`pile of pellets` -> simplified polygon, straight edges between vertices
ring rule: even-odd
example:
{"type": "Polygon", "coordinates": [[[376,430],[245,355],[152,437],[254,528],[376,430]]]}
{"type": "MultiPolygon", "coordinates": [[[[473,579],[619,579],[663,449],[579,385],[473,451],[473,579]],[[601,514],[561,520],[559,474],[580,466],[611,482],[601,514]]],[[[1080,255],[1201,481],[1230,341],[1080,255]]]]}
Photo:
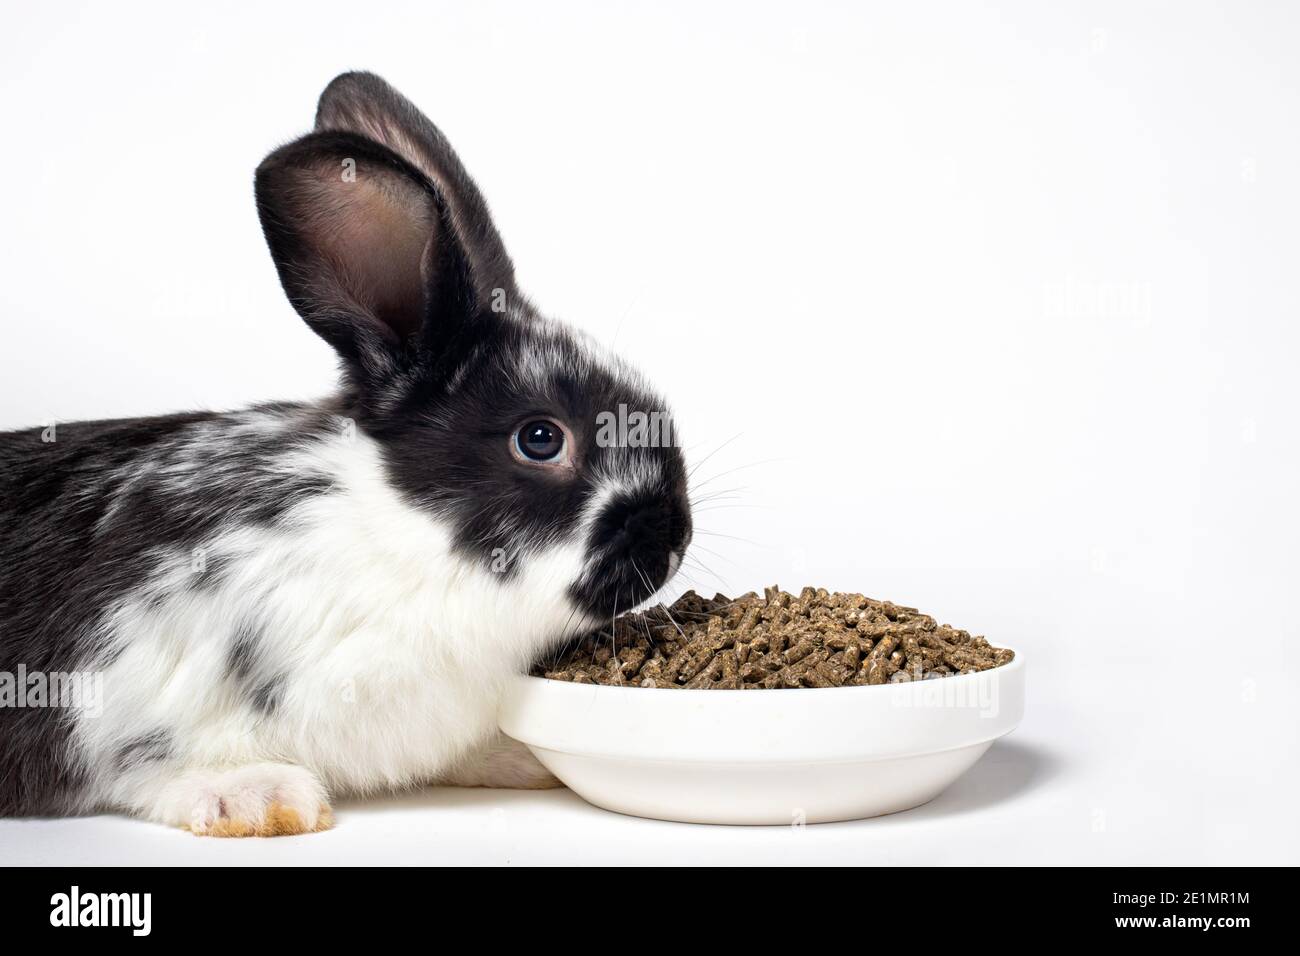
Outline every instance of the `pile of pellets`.
{"type": "Polygon", "coordinates": [[[720,594],[709,600],[689,591],[669,607],[663,605],[619,617],[612,626],[585,636],[553,663],[538,665],[532,673],[549,679],[605,685],[698,689],[822,688],[855,685],[873,685],[946,677],[986,670],[1012,661],[1014,651],[992,647],[984,638],[942,624],[915,609],[850,593],[835,593],[807,587],[796,596],[772,586],[761,596],[752,592],[732,600],[720,594]]]}

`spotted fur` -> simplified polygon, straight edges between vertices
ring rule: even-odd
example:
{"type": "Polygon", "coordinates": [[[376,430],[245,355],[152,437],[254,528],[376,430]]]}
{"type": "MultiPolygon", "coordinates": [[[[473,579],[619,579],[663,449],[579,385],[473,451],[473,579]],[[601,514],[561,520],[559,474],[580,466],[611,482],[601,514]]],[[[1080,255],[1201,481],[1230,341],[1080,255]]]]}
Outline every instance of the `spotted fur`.
{"type": "Polygon", "coordinates": [[[328,825],[327,796],[394,789],[437,780],[533,786],[545,779],[540,769],[494,736],[495,707],[504,682],[551,646],[650,596],[676,570],[691,533],[684,466],[678,448],[601,447],[595,416],[620,405],[664,412],[667,407],[632,370],[582,336],[542,316],[514,286],[512,267],[481,196],[440,133],[402,97],[371,74],[345,74],[325,89],[315,132],[271,154],[257,172],[257,202],[271,252],[292,305],[341,357],[341,388],[320,402],[268,404],[242,411],[75,424],[0,434],[0,671],[93,672],[104,679],[100,710],[0,707],[0,815],[71,813],[109,806],[204,833],[307,832],[328,825]],[[526,464],[510,448],[519,425],[539,416],[564,423],[572,437],[572,468],[526,464]]]}

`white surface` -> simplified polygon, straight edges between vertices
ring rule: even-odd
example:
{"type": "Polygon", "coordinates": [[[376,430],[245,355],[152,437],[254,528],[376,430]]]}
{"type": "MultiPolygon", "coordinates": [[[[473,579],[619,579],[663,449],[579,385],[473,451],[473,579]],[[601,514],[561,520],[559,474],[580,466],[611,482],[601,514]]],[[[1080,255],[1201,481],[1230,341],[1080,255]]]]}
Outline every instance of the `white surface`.
{"type": "Polygon", "coordinates": [[[1282,840],[1253,840],[1249,806],[1242,815],[1207,822],[1204,807],[1237,794],[1235,786],[1216,785],[1151,811],[1160,797],[1149,792],[1151,781],[1117,775],[1100,791],[1097,780],[1106,774],[1060,759],[1058,741],[1040,739],[1022,730],[999,742],[949,790],[921,808],[869,820],[798,827],[732,827],[660,822],[594,809],[568,790],[534,792],[437,789],[403,797],[339,807],[337,828],[326,833],[261,841],[205,839],[154,825],[110,817],[52,822],[0,821],[0,856],[11,864],[191,864],[196,865],[361,864],[711,864],[715,863],[964,864],[987,863],[1179,864],[1294,863],[1294,851],[1282,840]],[[1098,824],[1093,796],[1100,792],[1114,810],[1098,824]]]}
{"type": "MultiPolygon", "coordinates": [[[[329,385],[333,363],[285,303],[258,232],[250,172],[269,148],[307,129],[319,88],[342,68],[381,71],[440,123],[486,191],[528,290],[542,305],[632,354],[675,401],[676,422],[697,460],[736,436],[701,468],[704,490],[740,488],[701,513],[697,556],[732,590],[811,583],[895,600],[1025,650],[1034,667],[1024,724],[937,802],[898,817],[791,832],[712,830],[624,819],[588,808],[570,794],[437,793],[372,809],[344,808],[335,833],[266,846],[211,845],[144,825],[110,819],[0,826],[0,858],[137,859],[174,852],[200,860],[858,860],[870,862],[1300,862],[1297,616],[1292,609],[1298,562],[1300,263],[1300,91],[1294,76],[1300,9],[1272,3],[449,5],[423,1],[404,5],[21,5],[0,30],[1,135],[7,180],[0,244],[0,427],[316,394],[329,385]]],[[[720,582],[692,563],[701,589],[720,582]]]]}
{"type": "Polygon", "coordinates": [[[1012,731],[1023,716],[1025,664],[1022,654],[1009,664],[983,672],[930,681],[867,687],[829,688],[813,693],[804,689],[708,691],[599,686],[520,677],[506,694],[500,713],[500,729],[525,744],[552,773],[587,801],[604,809],[656,819],[693,823],[791,825],[855,820],[910,809],[931,800],[971,767],[996,739],[1012,731]]]}

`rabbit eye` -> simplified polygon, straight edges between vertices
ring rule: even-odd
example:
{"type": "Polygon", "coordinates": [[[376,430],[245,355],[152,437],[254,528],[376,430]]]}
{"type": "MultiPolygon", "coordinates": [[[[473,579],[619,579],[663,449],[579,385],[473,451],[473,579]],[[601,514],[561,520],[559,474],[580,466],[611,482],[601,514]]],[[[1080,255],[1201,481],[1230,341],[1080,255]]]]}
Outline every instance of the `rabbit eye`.
{"type": "Polygon", "coordinates": [[[538,419],[527,423],[518,430],[514,438],[515,450],[524,460],[534,462],[553,462],[560,459],[565,450],[565,434],[562,427],[550,420],[538,419]]]}

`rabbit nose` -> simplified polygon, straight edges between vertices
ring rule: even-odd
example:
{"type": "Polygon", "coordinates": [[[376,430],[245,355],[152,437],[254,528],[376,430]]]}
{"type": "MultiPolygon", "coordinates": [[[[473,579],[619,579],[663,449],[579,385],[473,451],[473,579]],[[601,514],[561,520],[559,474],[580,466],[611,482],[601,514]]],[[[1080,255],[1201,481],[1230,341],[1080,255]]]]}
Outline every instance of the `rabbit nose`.
{"type": "Polygon", "coordinates": [[[608,617],[648,597],[670,579],[679,568],[693,529],[686,495],[660,489],[647,489],[640,491],[617,491],[598,511],[586,542],[592,562],[582,577],[571,586],[571,594],[576,602],[598,617],[608,617]]]}
{"type": "Polygon", "coordinates": [[[653,506],[645,506],[630,511],[625,515],[622,526],[622,532],[627,535],[638,537],[648,532],[653,532],[661,519],[660,510],[653,506]]]}
{"type": "Polygon", "coordinates": [[[691,531],[690,515],[679,501],[674,498],[655,497],[615,501],[608,506],[600,524],[608,547],[629,557],[665,560],[668,553],[679,553],[688,542],[691,531]]]}
{"type": "Polygon", "coordinates": [[[639,505],[625,508],[615,514],[613,522],[618,528],[617,544],[628,550],[639,550],[638,546],[650,539],[660,539],[666,541],[667,509],[656,503],[639,505]]]}

